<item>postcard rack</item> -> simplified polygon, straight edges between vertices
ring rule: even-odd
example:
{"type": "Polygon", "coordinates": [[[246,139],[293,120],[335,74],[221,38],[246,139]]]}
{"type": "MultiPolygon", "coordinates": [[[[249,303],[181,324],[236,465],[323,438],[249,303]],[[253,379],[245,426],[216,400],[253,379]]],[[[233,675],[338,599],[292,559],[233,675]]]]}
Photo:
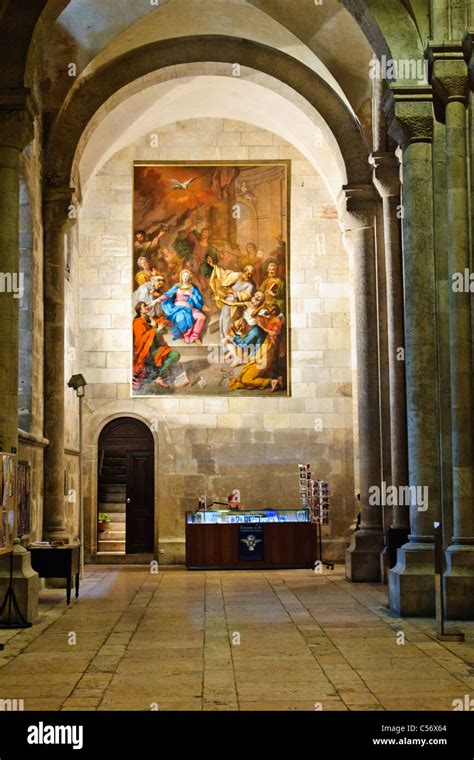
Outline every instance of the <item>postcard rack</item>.
{"type": "Polygon", "coordinates": [[[329,493],[329,487],[327,481],[314,480],[311,476],[311,469],[309,464],[299,464],[299,485],[300,503],[304,509],[309,509],[310,515],[310,521],[315,524],[316,528],[319,553],[318,560],[329,569],[334,569],[334,563],[323,560],[322,537],[322,525],[329,525],[329,519],[330,502],[329,493]]]}

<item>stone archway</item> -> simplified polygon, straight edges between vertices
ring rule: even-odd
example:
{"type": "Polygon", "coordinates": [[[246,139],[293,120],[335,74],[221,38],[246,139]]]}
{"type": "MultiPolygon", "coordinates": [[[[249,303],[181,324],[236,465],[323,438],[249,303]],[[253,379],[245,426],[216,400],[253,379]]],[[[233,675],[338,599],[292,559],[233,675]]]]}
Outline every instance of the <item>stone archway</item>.
{"type": "Polygon", "coordinates": [[[167,124],[198,118],[224,118],[242,121],[273,133],[298,149],[318,170],[336,203],[341,188],[347,181],[346,169],[341,151],[331,131],[314,107],[293,89],[267,74],[242,67],[238,78],[229,76],[228,64],[205,62],[178,65],[161,69],[132,82],[109,98],[90,120],[78,143],[72,170],[73,183],[82,201],[85,196],[89,179],[112,155],[137,139],[144,139],[167,124]],[[158,101],[160,105],[158,112],[154,106],[158,101]]]}
{"type": "Polygon", "coordinates": [[[154,530],[154,438],[147,425],[135,418],[121,416],[107,423],[102,429],[99,437],[98,496],[98,519],[97,556],[104,554],[107,559],[129,559],[131,555],[153,554],[155,549],[154,530]],[[101,518],[107,517],[107,525],[101,518]]]}
{"type": "MultiPolygon", "coordinates": [[[[48,173],[46,191],[48,206],[66,210],[70,195],[69,182],[77,143],[93,115],[117,90],[157,69],[171,65],[211,61],[230,64],[237,59],[243,66],[272,76],[296,92],[320,113],[339,146],[348,182],[341,206],[351,205],[356,212],[351,215],[348,228],[360,239],[355,260],[360,286],[357,293],[363,337],[358,343],[357,359],[360,387],[369,388],[364,394],[362,408],[358,411],[365,424],[359,425],[360,447],[364,457],[368,457],[378,421],[378,382],[377,368],[371,357],[377,356],[376,275],[374,252],[374,193],[371,183],[371,171],[368,161],[368,149],[360,126],[351,109],[315,71],[285,53],[258,43],[218,36],[187,37],[185,48],[178,39],[148,44],[127,53],[99,68],[81,81],[81,87],[73,89],[56,122],[47,149],[48,173]],[[369,408],[372,416],[370,426],[365,423],[369,408]],[[363,325],[371,327],[364,331],[363,325]]],[[[47,242],[45,254],[55,268],[63,255],[60,245],[60,235],[54,234],[47,242]]],[[[368,492],[368,483],[377,481],[378,458],[372,457],[370,466],[362,470],[368,481],[363,490],[368,492]]],[[[380,549],[378,540],[370,550],[376,555],[380,549]]],[[[379,524],[373,528],[379,534],[379,524]]]]}
{"type": "MultiPolygon", "coordinates": [[[[150,425],[151,409],[145,404],[135,404],[115,401],[103,406],[98,410],[85,416],[84,438],[86,442],[84,449],[84,504],[85,526],[85,562],[98,561],[96,549],[97,543],[97,516],[99,507],[98,492],[99,440],[104,429],[116,420],[124,417],[133,420],[147,428],[153,439],[155,458],[154,477],[155,483],[154,516],[154,553],[158,551],[160,523],[159,505],[160,501],[159,472],[161,450],[169,446],[171,442],[169,430],[163,417],[155,412],[153,416],[155,423],[150,425]]],[[[133,556],[129,555],[127,562],[133,562],[133,556]]]]}
{"type": "Polygon", "coordinates": [[[342,152],[349,184],[363,185],[370,184],[371,172],[368,163],[368,150],[360,126],[348,107],[320,75],[287,54],[258,43],[221,36],[189,36],[184,47],[180,40],[166,40],[139,47],[102,66],[81,81],[81,86],[72,90],[55,123],[46,150],[46,177],[49,188],[68,189],[77,144],[88,122],[107,99],[121,88],[152,71],[177,64],[207,61],[234,63],[237,59],[241,65],[270,75],[280,80],[303,96],[320,114],[333,134],[342,152]]]}

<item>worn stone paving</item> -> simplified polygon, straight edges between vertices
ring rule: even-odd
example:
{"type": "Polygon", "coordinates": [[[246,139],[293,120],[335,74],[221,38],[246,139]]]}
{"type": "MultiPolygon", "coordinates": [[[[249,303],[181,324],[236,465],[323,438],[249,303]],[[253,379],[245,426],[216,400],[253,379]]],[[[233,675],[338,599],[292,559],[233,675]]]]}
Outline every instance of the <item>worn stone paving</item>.
{"type": "Polygon", "coordinates": [[[40,595],[40,622],[26,631],[0,631],[0,642],[7,644],[0,654],[0,699],[23,699],[25,710],[436,710],[453,710],[453,701],[474,693],[474,622],[456,624],[466,633],[466,643],[441,643],[436,640],[434,620],[397,618],[387,608],[387,587],[370,584],[351,584],[345,581],[342,567],[321,576],[307,570],[219,572],[192,572],[170,567],[153,576],[147,567],[88,566],[79,599],[66,608],[64,591],[46,588],[40,595]]]}

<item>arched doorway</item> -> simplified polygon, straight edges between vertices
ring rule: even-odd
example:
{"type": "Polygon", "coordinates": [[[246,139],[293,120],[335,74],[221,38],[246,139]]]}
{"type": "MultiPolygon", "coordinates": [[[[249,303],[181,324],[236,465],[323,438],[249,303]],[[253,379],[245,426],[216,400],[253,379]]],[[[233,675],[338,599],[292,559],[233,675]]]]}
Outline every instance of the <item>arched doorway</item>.
{"type": "Polygon", "coordinates": [[[133,554],[152,553],[154,549],[154,443],[152,434],[145,424],[133,418],[122,417],[109,422],[101,432],[99,440],[98,477],[98,515],[108,515],[110,522],[106,523],[104,531],[98,532],[97,549],[98,553],[119,554],[133,554]]]}

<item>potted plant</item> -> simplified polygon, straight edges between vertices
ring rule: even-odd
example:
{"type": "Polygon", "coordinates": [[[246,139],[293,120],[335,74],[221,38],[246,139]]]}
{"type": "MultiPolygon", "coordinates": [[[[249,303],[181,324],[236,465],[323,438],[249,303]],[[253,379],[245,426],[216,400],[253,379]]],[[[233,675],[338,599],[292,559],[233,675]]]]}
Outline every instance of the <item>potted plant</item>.
{"type": "Polygon", "coordinates": [[[110,517],[109,515],[105,513],[101,513],[98,517],[98,529],[99,533],[101,533],[107,530],[108,525],[111,521],[110,517]]]}

